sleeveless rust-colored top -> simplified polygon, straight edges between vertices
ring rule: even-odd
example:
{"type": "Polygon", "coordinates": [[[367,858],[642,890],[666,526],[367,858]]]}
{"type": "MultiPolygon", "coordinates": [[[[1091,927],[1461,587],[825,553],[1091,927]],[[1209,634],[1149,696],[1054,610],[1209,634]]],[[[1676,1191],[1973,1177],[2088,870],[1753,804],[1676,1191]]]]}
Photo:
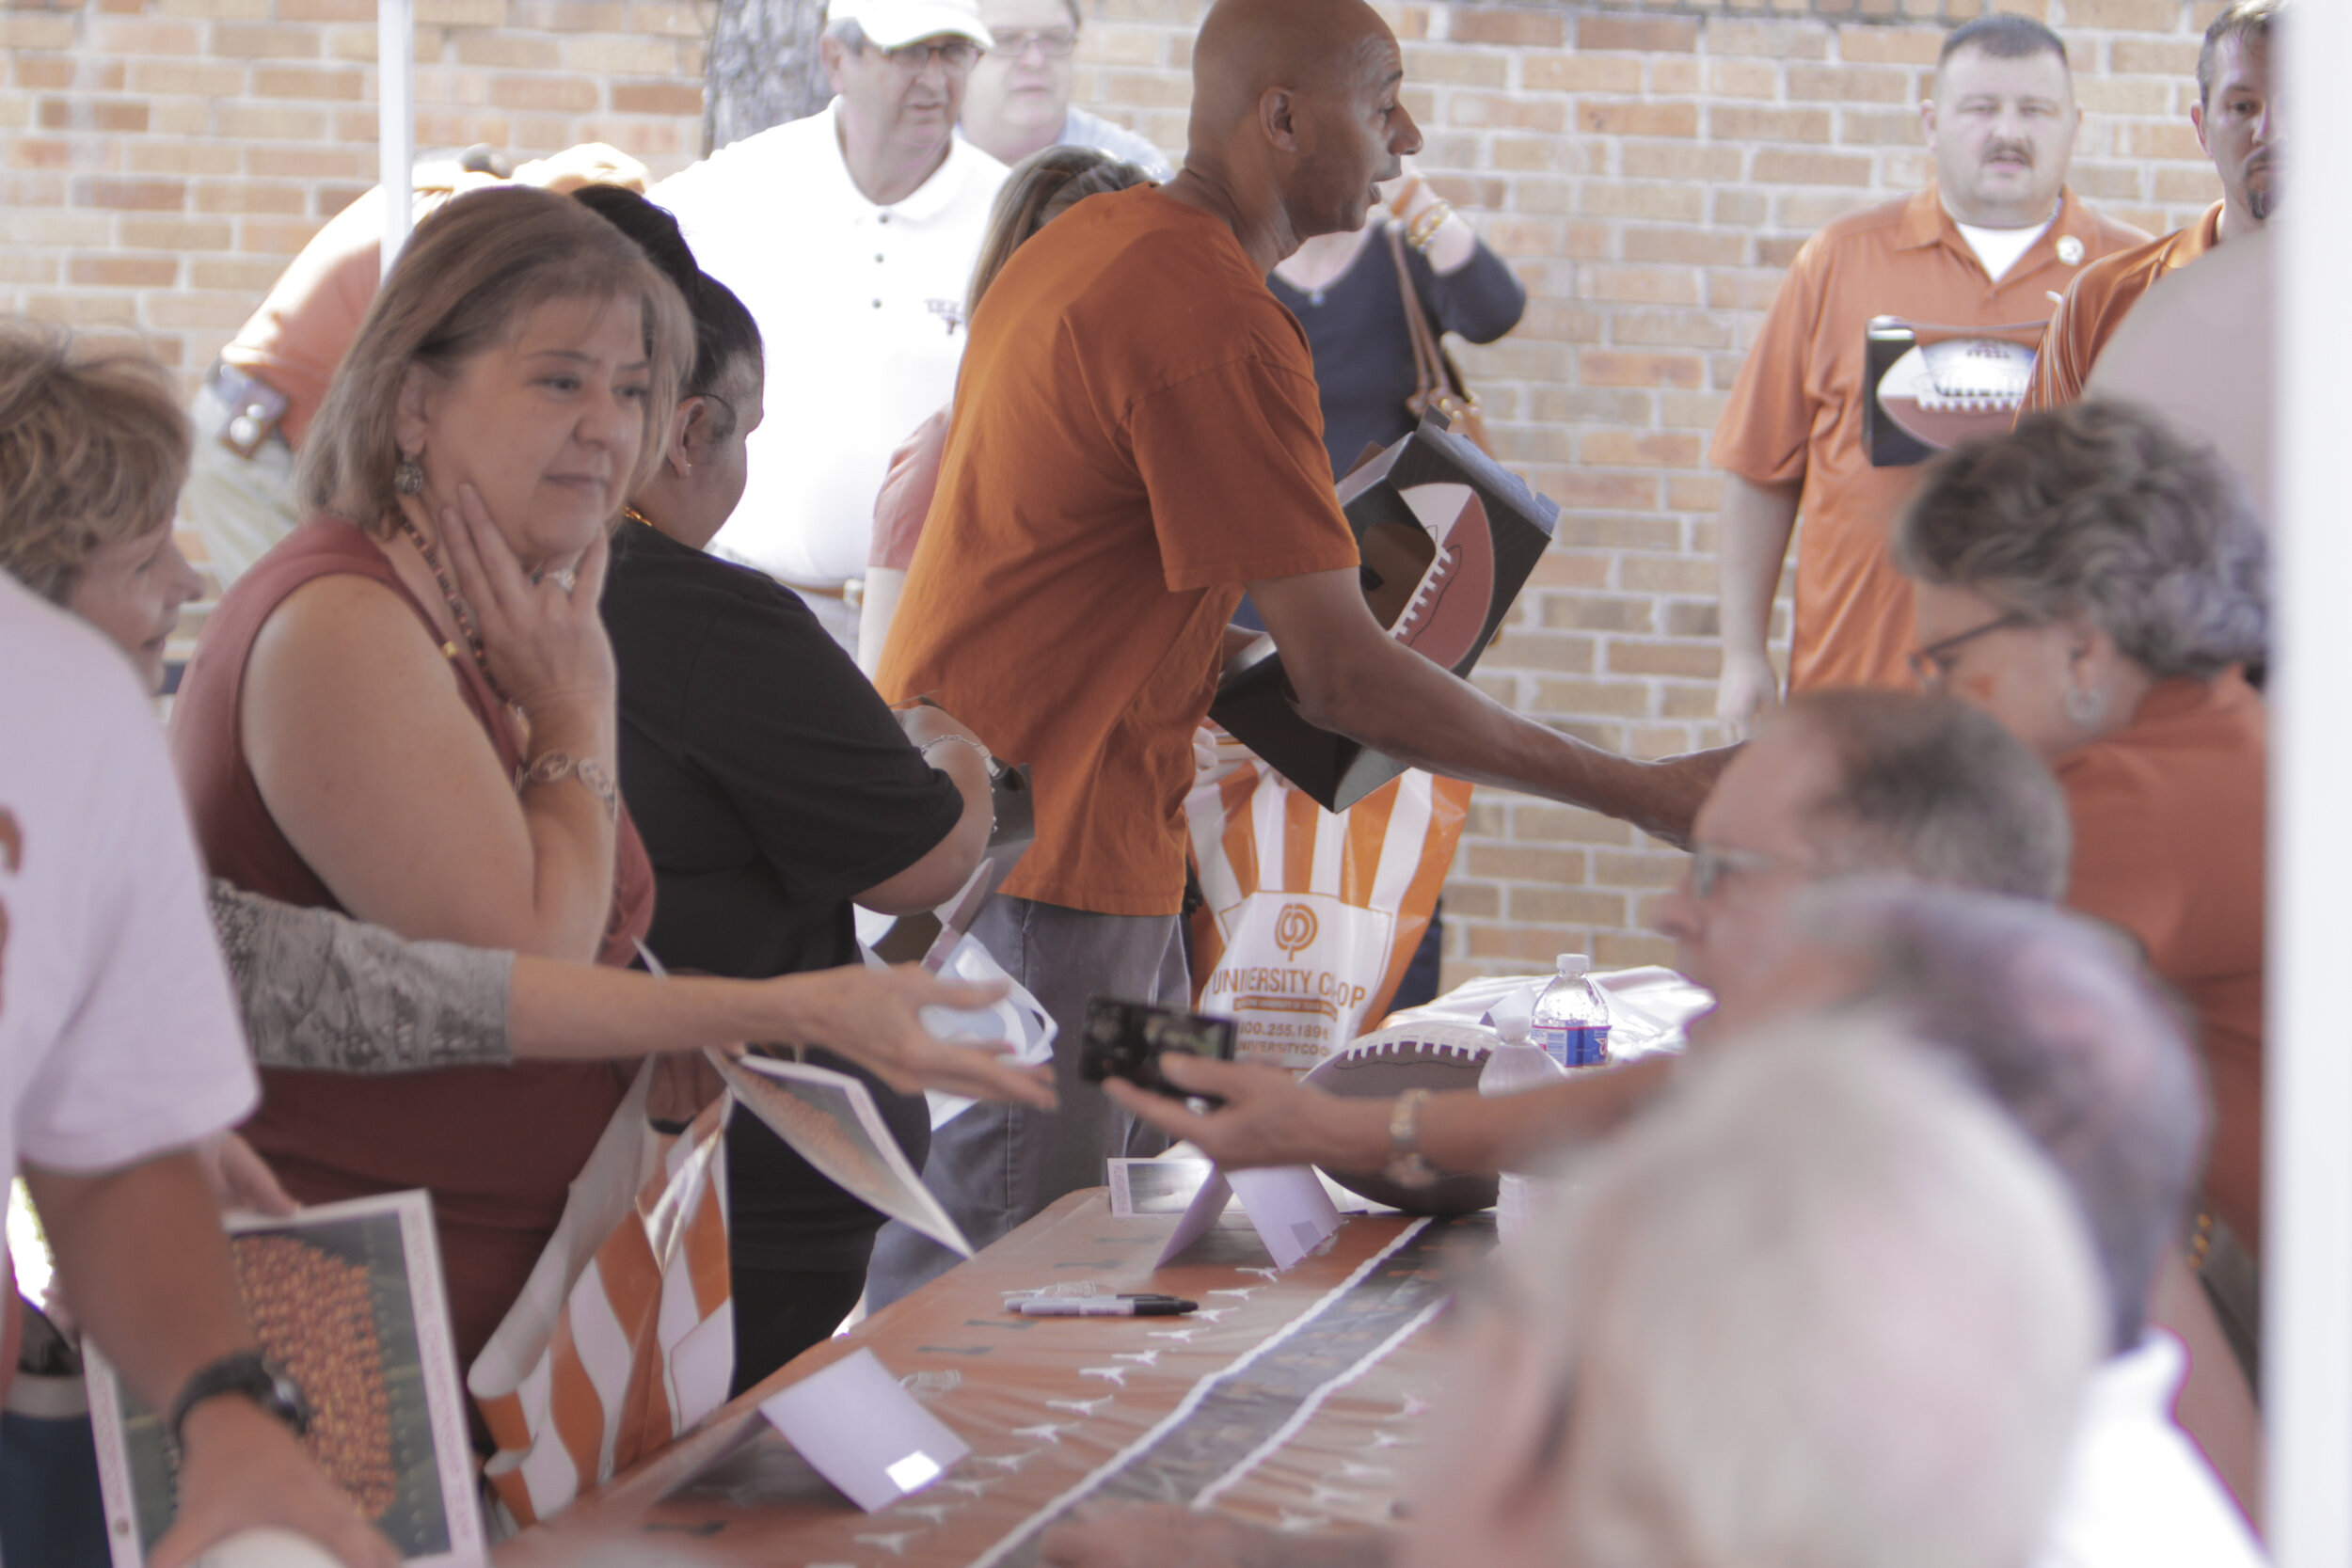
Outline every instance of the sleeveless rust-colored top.
{"type": "MultiPolygon", "coordinates": [[[[262,1107],[243,1131],[296,1198],[310,1204],[423,1186],[431,1190],[460,1360],[469,1364],[516,1299],[561,1215],[568,1189],[628,1089],[634,1063],[448,1069],[377,1077],[264,1068],[262,1107]]],[[[413,610],[437,643],[441,636],[372,538],[340,520],[313,519],[281,543],[236,582],[209,619],[176,700],[169,732],[199,841],[214,875],[296,906],[341,908],[271,818],[243,752],[238,718],[245,670],[255,637],[273,611],[298,588],[321,577],[352,573],[384,584],[413,610]]],[[[627,964],[651,919],[655,883],[642,841],[624,809],[618,823],[613,895],[598,962],[627,964]]],[[[523,760],[503,707],[469,657],[455,657],[447,664],[504,770],[523,760]]]]}

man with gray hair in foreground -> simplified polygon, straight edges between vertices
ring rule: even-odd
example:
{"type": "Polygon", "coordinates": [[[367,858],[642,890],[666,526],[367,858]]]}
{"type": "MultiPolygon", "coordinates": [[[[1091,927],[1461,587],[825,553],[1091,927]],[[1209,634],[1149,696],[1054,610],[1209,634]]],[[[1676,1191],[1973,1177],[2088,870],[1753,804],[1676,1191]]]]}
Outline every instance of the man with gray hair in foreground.
{"type": "Polygon", "coordinates": [[[1573,1169],[1566,1199],[1506,1261],[1503,1310],[1484,1313],[1455,1373],[1438,1465],[1398,1558],[1408,1568],[1554,1568],[1565,1563],[1642,1568],[2008,1568],[2025,1561],[2043,1527],[2088,1373],[2098,1355],[2100,1304],[2079,1217],[2052,1171],[2011,1124],[1938,1061],[1883,1024],[1761,1037],[1694,1070],[1657,1110],[1573,1169]]]}

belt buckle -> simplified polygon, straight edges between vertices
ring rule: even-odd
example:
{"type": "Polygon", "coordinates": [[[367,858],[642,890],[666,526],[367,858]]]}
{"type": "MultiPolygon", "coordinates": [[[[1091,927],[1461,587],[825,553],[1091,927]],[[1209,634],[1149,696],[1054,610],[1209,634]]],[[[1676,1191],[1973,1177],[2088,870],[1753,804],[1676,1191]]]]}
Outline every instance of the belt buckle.
{"type": "Polygon", "coordinates": [[[257,379],[223,363],[216,365],[211,382],[230,407],[230,414],[218,434],[219,444],[242,459],[250,461],[276,433],[291,401],[282,393],[257,379]]]}

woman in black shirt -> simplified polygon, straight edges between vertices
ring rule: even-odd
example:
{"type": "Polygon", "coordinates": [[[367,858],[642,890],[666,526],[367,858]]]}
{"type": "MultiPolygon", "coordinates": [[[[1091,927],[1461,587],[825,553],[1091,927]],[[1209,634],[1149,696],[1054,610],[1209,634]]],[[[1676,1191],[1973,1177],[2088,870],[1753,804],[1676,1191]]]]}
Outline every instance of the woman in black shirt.
{"type": "MultiPolygon", "coordinates": [[[[756,325],[733,293],[697,270],[667,214],[628,192],[593,188],[581,198],[633,236],[682,287],[696,321],[697,353],[661,469],[634,494],[615,534],[602,610],[619,669],[620,784],[653,861],[658,893],[648,948],[671,968],[751,979],[859,961],[850,905],[898,914],[931,909],[956,893],[984,850],[992,818],[985,751],[970,731],[932,707],[896,716],[797,596],[762,574],[704,553],[744,490],[745,437],[762,420],[763,358],[756,325]]],[[[880,1215],[816,1172],[755,1117],[736,1117],[727,1135],[738,1392],[830,1334],[858,1300],[880,1215]]],[[[927,1105],[823,1052],[808,1059],[864,1078],[911,1164],[921,1169],[930,1140],[927,1105]]]]}

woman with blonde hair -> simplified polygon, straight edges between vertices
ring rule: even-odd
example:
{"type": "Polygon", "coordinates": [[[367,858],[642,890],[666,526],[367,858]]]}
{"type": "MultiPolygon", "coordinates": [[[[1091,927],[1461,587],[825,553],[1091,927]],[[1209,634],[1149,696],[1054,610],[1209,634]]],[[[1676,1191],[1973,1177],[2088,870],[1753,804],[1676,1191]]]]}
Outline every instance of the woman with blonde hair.
{"type": "MultiPolygon", "coordinates": [[[[293,904],[332,908],[401,933],[553,958],[626,964],[650,918],[651,871],[616,792],[613,659],[597,614],[608,529],[631,487],[657,463],[693,340],[678,293],[626,238],[567,198],[523,187],[464,195],[421,226],[371,309],[304,443],[301,490],[314,515],[240,578],[207,625],[173,714],[173,742],[201,844],[216,876],[293,904]]],[[[517,1294],[628,1080],[612,1065],[548,1062],[375,1078],[269,1069],[249,1137],[297,1198],[316,1202],[422,1185],[433,1191],[460,1356],[470,1361],[517,1294]]]]}
{"type": "Polygon", "coordinates": [[[190,431],[160,367],[130,344],[110,348],[29,325],[0,326],[0,567],[52,602],[91,622],[133,659],[151,691],[162,684],[166,641],[200,584],[174,543],[172,515],[190,459],[190,431]]]}

